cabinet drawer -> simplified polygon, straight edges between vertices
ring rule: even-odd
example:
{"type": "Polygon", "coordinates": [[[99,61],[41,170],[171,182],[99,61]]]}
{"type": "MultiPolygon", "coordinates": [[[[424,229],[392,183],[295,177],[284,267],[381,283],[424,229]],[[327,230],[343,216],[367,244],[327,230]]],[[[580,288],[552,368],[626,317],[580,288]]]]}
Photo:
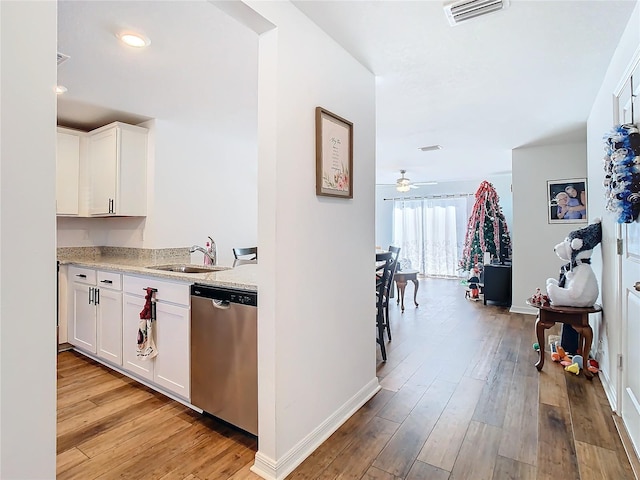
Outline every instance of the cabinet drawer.
{"type": "Polygon", "coordinates": [[[116,290],[122,290],[122,275],[118,273],[107,271],[97,271],[97,285],[102,287],[111,289],[116,290]]]}
{"type": "Polygon", "coordinates": [[[189,283],[180,283],[164,281],[154,277],[140,277],[125,275],[123,281],[123,288],[126,293],[141,296],[145,295],[145,289],[149,287],[157,289],[156,298],[158,302],[168,302],[182,305],[189,306],[190,302],[190,298],[189,283]]]}
{"type": "Polygon", "coordinates": [[[93,269],[86,268],[74,266],[70,266],[68,272],[68,279],[73,282],[86,284],[91,285],[96,285],[96,271],[93,269]]]}

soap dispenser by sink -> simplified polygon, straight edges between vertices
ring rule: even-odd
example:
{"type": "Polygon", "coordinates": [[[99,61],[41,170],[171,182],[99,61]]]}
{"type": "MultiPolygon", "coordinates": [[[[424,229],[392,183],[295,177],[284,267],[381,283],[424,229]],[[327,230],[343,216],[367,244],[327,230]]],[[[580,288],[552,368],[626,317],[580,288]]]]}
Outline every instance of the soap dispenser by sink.
{"type": "Polygon", "coordinates": [[[208,254],[204,254],[204,264],[205,266],[209,266],[213,264],[213,263],[211,256],[210,257],[212,249],[209,241],[207,241],[205,247],[208,254]]]}

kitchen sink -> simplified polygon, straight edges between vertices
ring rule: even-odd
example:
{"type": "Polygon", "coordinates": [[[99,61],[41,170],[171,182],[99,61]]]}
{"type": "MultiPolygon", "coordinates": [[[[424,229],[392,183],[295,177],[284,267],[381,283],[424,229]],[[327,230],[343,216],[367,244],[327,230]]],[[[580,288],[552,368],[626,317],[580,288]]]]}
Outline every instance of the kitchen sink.
{"type": "Polygon", "coordinates": [[[146,268],[154,270],[168,271],[182,273],[208,273],[230,269],[232,267],[220,266],[202,266],[186,264],[169,264],[167,265],[157,265],[147,266],[146,268]]]}

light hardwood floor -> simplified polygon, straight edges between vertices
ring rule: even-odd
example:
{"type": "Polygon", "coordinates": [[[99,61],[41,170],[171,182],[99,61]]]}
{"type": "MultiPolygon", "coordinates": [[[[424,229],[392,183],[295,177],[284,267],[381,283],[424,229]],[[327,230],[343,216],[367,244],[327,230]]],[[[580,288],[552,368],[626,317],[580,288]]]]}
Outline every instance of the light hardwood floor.
{"type": "MultiPolygon", "coordinates": [[[[509,314],[508,309],[466,300],[459,281],[421,278],[417,308],[412,304],[413,285],[407,287],[404,315],[393,302],[390,308],[393,341],[388,344],[388,362],[382,363],[378,352],[378,375],[383,389],[350,419],[292,473],[287,479],[476,480],[487,479],[622,480],[634,478],[598,376],[591,383],[581,376],[565,373],[560,365],[548,360],[541,374],[535,368],[533,316],[509,314]]],[[[65,352],[58,355],[58,479],[108,479],[121,478],[179,480],[231,479],[254,480],[260,478],[250,471],[258,441],[214,419],[207,418],[75,352],[65,352]]]]}

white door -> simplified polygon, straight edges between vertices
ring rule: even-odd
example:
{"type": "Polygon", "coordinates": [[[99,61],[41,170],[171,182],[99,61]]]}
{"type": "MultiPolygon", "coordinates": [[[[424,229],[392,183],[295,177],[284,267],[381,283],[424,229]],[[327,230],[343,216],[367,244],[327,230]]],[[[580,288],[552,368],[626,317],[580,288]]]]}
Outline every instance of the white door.
{"type": "Polygon", "coordinates": [[[95,287],[77,283],[74,282],[72,286],[73,310],[73,315],[72,319],[73,323],[71,342],[74,346],[95,354],[96,352],[96,308],[93,302],[95,287]]]}
{"type": "Polygon", "coordinates": [[[624,360],[623,379],[622,416],[629,434],[636,448],[636,452],[640,452],[640,371],[638,367],[640,363],[640,304],[640,223],[636,222],[622,226],[622,236],[623,246],[621,263],[622,289],[622,309],[623,334],[627,339],[623,356],[624,360]]]}
{"type": "Polygon", "coordinates": [[[100,287],[98,295],[97,326],[97,355],[102,358],[117,365],[122,365],[122,327],[123,311],[122,292],[101,288],[100,287]]]}
{"type": "MultiPolygon", "coordinates": [[[[621,244],[619,269],[620,273],[621,322],[623,367],[622,376],[622,391],[621,414],[627,430],[637,452],[640,452],[640,368],[640,347],[640,282],[640,264],[640,223],[638,221],[628,224],[622,224],[618,229],[618,240],[621,244]]],[[[636,61],[636,67],[626,82],[617,98],[618,123],[631,123],[640,124],[640,104],[637,100],[640,89],[640,67],[636,61]]]]}
{"type": "Polygon", "coordinates": [[[79,211],[79,175],[80,153],[80,136],[58,131],[57,136],[56,175],[56,213],[62,215],[78,215],[79,211]]]}
{"type": "Polygon", "coordinates": [[[155,332],[156,346],[159,354],[155,357],[154,383],[186,399],[190,399],[190,308],[183,307],[157,302],[156,307],[157,320],[155,332]]]}
{"type": "Polygon", "coordinates": [[[90,215],[97,215],[113,213],[113,206],[116,199],[117,167],[117,130],[115,128],[90,136],[90,199],[90,215]]]}
{"type": "Polygon", "coordinates": [[[122,340],[123,368],[137,375],[150,381],[153,381],[155,359],[143,360],[137,357],[137,340],[140,318],[140,313],[143,309],[145,305],[145,298],[129,294],[123,294],[123,338],[122,340]]]}

